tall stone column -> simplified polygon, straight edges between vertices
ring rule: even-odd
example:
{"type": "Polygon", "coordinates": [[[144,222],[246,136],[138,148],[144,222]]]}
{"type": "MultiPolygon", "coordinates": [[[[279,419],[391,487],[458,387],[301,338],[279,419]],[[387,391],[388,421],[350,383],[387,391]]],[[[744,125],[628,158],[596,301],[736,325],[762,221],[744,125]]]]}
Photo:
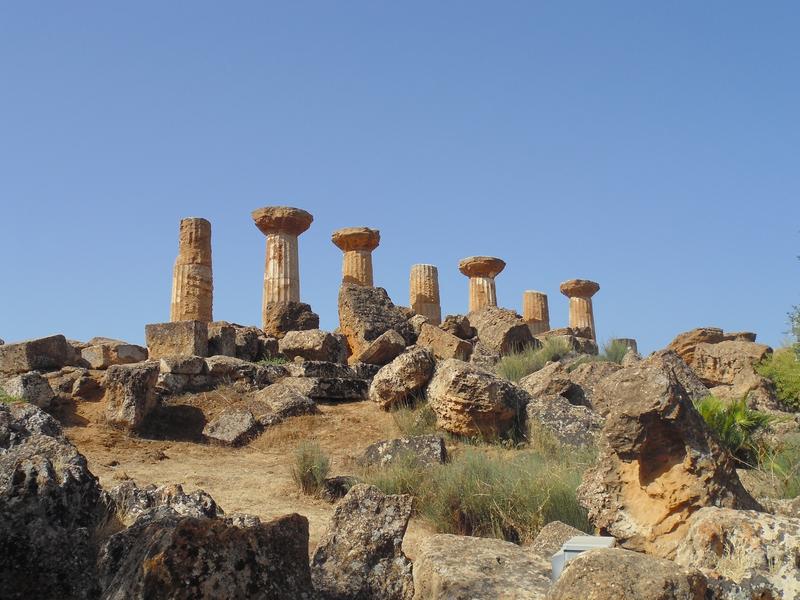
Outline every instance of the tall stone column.
{"type": "Polygon", "coordinates": [[[591,331],[591,338],[596,341],[596,333],[592,302],[592,297],[600,288],[599,284],[590,280],[574,279],[562,283],[560,287],[560,292],[569,298],[569,327],[574,329],[583,328],[589,328],[591,331]]]}
{"type": "Polygon", "coordinates": [[[416,264],[411,266],[410,279],[410,306],[416,313],[427,317],[431,324],[437,325],[441,324],[441,309],[437,267],[429,264],[416,264]]]}
{"type": "Polygon", "coordinates": [[[537,335],[550,330],[548,299],[547,295],[538,291],[529,290],[524,292],[523,297],[523,319],[528,325],[533,335],[537,335]]]}
{"type": "Polygon", "coordinates": [[[343,278],[342,283],[347,283],[370,287],[374,287],[373,278],[372,251],[379,246],[380,238],[380,232],[366,227],[350,227],[337,230],[331,235],[332,242],[344,252],[342,270],[343,278]]]}
{"type": "Polygon", "coordinates": [[[475,312],[487,306],[497,306],[495,278],[504,268],[506,264],[503,260],[495,257],[479,256],[474,256],[463,259],[459,262],[459,270],[465,275],[469,277],[469,312],[475,312]]]}
{"type": "Polygon", "coordinates": [[[207,219],[193,217],[181,219],[179,231],[179,252],[174,266],[170,313],[170,320],[174,322],[193,320],[208,322],[212,321],[213,285],[212,270],[211,225],[207,219]]]}
{"type": "Polygon", "coordinates": [[[298,246],[298,236],[309,228],[313,220],[313,215],[298,208],[275,206],[269,206],[252,211],[252,217],[259,230],[266,235],[266,252],[262,309],[262,323],[265,327],[268,322],[267,307],[271,304],[287,304],[300,301],[300,288],[298,246]]]}

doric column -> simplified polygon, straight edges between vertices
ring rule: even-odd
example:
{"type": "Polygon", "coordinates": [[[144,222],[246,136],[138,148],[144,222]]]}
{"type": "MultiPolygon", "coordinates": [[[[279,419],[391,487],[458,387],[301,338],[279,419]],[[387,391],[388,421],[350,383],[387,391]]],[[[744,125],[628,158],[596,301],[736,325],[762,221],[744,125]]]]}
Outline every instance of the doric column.
{"type": "Polygon", "coordinates": [[[597,338],[592,305],[592,297],[600,288],[599,284],[593,281],[578,279],[572,279],[561,284],[560,289],[561,293],[569,298],[569,327],[574,329],[583,328],[589,328],[591,331],[591,337],[596,341],[597,338]]]}
{"type": "Polygon", "coordinates": [[[429,264],[417,264],[411,266],[410,279],[410,307],[418,314],[425,316],[432,325],[439,325],[441,321],[441,310],[437,267],[429,264]]]}
{"type": "Polygon", "coordinates": [[[170,314],[170,321],[181,321],[194,320],[208,322],[212,321],[213,286],[212,271],[211,224],[207,219],[193,217],[181,219],[179,233],[179,252],[174,266],[170,314]]]}
{"type": "Polygon", "coordinates": [[[469,277],[469,312],[475,312],[487,306],[497,306],[495,278],[504,268],[506,263],[499,258],[483,256],[476,256],[463,259],[459,262],[459,270],[465,275],[469,277]]]}
{"type": "Polygon", "coordinates": [[[537,335],[550,330],[548,299],[547,295],[538,291],[529,290],[524,292],[523,297],[523,319],[528,325],[533,335],[537,335]]]}
{"type": "Polygon", "coordinates": [[[300,289],[298,247],[298,236],[309,228],[313,220],[313,215],[301,209],[289,207],[269,206],[252,211],[253,220],[260,231],[266,235],[266,252],[262,309],[262,324],[267,325],[267,307],[271,304],[286,304],[300,301],[300,289]]]}
{"type": "Polygon", "coordinates": [[[624,344],[628,349],[628,350],[634,352],[632,353],[638,354],[638,349],[637,340],[632,338],[615,338],[610,340],[610,343],[615,343],[624,344]]]}
{"type": "Polygon", "coordinates": [[[369,287],[373,287],[372,251],[379,246],[380,238],[380,232],[366,227],[350,227],[337,230],[331,235],[332,242],[344,252],[342,270],[343,278],[342,283],[349,283],[369,287]]]}

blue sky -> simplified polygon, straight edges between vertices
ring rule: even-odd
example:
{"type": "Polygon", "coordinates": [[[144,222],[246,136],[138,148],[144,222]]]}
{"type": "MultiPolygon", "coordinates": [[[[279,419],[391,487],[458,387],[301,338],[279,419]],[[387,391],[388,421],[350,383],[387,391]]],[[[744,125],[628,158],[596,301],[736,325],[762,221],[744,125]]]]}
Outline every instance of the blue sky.
{"type": "Polygon", "coordinates": [[[408,304],[408,267],[417,261],[438,264],[444,313],[466,312],[468,280],[457,271],[458,259],[475,254],[497,255],[509,264],[497,280],[499,304],[520,310],[523,289],[547,291],[553,327],[567,324],[567,300],[557,292],[560,281],[576,277],[596,279],[595,313],[599,338],[636,337],[645,352],[664,346],[677,332],[703,325],[758,331],[760,339],[775,346],[783,340],[788,309],[800,301],[800,40],[800,4],[789,2],[549,2],[140,2],[0,3],[0,282],[0,336],[9,342],[58,332],[79,340],[101,335],[142,342],[145,323],[167,321],[179,218],[200,215],[212,221],[216,319],[259,324],[265,240],[248,213],[271,203],[301,207],[315,215],[314,224],[300,239],[301,295],[321,316],[323,328],[334,329],[342,253],[329,241],[332,230],[349,225],[380,228],[383,240],[374,255],[375,279],[399,304],[408,304]]]}

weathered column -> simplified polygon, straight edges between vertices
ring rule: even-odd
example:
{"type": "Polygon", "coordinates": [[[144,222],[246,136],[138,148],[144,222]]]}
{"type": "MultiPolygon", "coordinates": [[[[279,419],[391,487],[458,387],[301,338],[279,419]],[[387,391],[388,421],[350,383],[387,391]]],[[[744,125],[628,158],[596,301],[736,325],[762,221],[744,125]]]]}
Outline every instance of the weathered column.
{"type": "Polygon", "coordinates": [[[411,266],[410,279],[410,306],[416,313],[427,317],[431,324],[438,326],[441,322],[441,310],[437,267],[429,264],[417,264],[411,266]]]}
{"type": "Polygon", "coordinates": [[[593,281],[578,279],[572,279],[561,284],[560,289],[561,293],[568,297],[570,301],[569,306],[569,328],[589,328],[591,331],[591,337],[596,341],[596,332],[591,298],[600,288],[599,284],[593,281]]]}
{"type": "Polygon", "coordinates": [[[487,306],[497,306],[495,278],[504,268],[506,263],[499,258],[483,256],[476,256],[463,259],[459,262],[459,270],[465,275],[469,277],[469,312],[475,312],[487,306]]]}
{"type": "Polygon", "coordinates": [[[638,347],[637,340],[632,338],[614,338],[608,341],[611,343],[617,343],[625,345],[629,350],[638,355],[638,347]]]}
{"type": "Polygon", "coordinates": [[[313,215],[303,210],[291,207],[269,206],[252,211],[252,217],[259,230],[266,235],[266,252],[262,309],[262,325],[267,326],[267,307],[271,304],[286,304],[300,301],[299,261],[298,256],[298,236],[309,228],[313,220],[313,215]]]}
{"type": "Polygon", "coordinates": [[[379,246],[380,238],[380,232],[366,227],[350,227],[337,230],[331,235],[332,242],[344,252],[342,269],[343,277],[342,283],[349,283],[369,287],[373,287],[372,251],[379,246]]]}
{"type": "Polygon", "coordinates": [[[533,335],[537,335],[550,330],[548,299],[547,295],[538,291],[529,290],[524,292],[523,297],[523,319],[527,324],[533,335]]]}
{"type": "Polygon", "coordinates": [[[174,322],[193,320],[208,322],[212,321],[213,284],[212,271],[211,224],[207,219],[193,217],[181,219],[179,231],[179,252],[174,266],[170,313],[170,320],[174,322]]]}

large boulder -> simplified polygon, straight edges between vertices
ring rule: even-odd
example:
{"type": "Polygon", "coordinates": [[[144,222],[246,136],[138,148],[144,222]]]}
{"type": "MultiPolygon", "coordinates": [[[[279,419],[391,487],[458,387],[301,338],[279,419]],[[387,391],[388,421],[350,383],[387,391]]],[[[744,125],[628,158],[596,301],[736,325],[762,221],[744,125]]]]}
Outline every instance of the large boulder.
{"type": "Polygon", "coordinates": [[[2,390],[8,395],[30,403],[40,408],[49,408],[55,396],[55,394],[48,380],[38,372],[33,371],[15,376],[3,382],[0,380],[0,390],[2,390]]]}
{"type": "Polygon", "coordinates": [[[452,358],[464,361],[469,360],[473,347],[470,343],[436,326],[427,323],[422,325],[419,336],[417,340],[417,345],[429,349],[437,359],[441,360],[452,358]]]}
{"type": "Polygon", "coordinates": [[[505,435],[513,431],[521,432],[525,417],[525,407],[529,400],[528,394],[522,389],[494,374],[459,360],[449,359],[437,364],[434,375],[429,384],[427,394],[430,407],[437,415],[437,427],[454,434],[470,437],[492,437],[505,435]]]}
{"type": "Polygon", "coordinates": [[[290,417],[318,413],[317,404],[310,398],[290,386],[277,382],[250,394],[246,401],[247,406],[261,426],[270,426],[281,422],[290,417]]]}
{"type": "Polygon", "coordinates": [[[88,363],[89,367],[93,369],[106,369],[112,365],[142,362],[148,359],[147,349],[141,346],[114,339],[96,337],[88,341],[86,346],[80,350],[81,358],[88,363]]]}
{"type": "Polygon", "coordinates": [[[146,343],[150,359],[159,359],[165,356],[199,356],[204,357],[208,355],[208,323],[194,320],[152,324],[146,324],[145,329],[146,343]]]}
{"type": "Polygon", "coordinates": [[[405,350],[406,346],[405,339],[398,333],[394,329],[390,329],[371,342],[361,353],[356,359],[362,363],[378,365],[384,365],[390,362],[405,350]]]}
{"type": "Polygon", "coordinates": [[[234,356],[242,360],[253,362],[273,358],[278,354],[278,340],[274,337],[266,335],[261,329],[251,326],[244,326],[236,324],[232,324],[234,331],[234,345],[235,347],[234,356]]]}
{"type": "Polygon", "coordinates": [[[385,410],[401,404],[414,393],[422,389],[432,377],[434,369],[434,361],[429,351],[421,347],[413,347],[380,369],[373,379],[369,389],[369,398],[385,410]]]}
{"type": "Polygon", "coordinates": [[[709,507],[698,511],[692,517],[685,537],[676,550],[675,561],[686,567],[697,568],[709,578],[710,587],[717,589],[716,598],[758,598],[771,599],[800,597],[800,571],[797,566],[800,555],[800,520],[758,512],[709,507]]]}
{"type": "Polygon", "coordinates": [[[623,369],[605,379],[602,385],[614,383],[607,391],[614,399],[609,404],[596,464],[588,470],[578,491],[579,499],[588,510],[590,518],[597,528],[614,536],[627,548],[670,558],[686,533],[688,518],[706,505],[744,509],[760,509],[759,505],[741,485],[733,461],[719,444],[694,407],[689,393],[681,384],[672,365],[665,360],[648,360],[623,369]]]}
{"type": "Polygon", "coordinates": [[[692,365],[693,369],[704,384],[710,387],[721,385],[733,385],[742,374],[754,375],[756,366],[772,352],[771,348],[765,345],[746,341],[723,341],[715,344],[703,343],[697,344],[695,348],[692,365]]]}
{"type": "Polygon", "coordinates": [[[581,553],[568,564],[547,595],[548,600],[706,600],[706,582],[702,574],[695,570],[686,571],[672,561],[621,549],[603,548],[581,553]]]}
{"type": "Polygon", "coordinates": [[[445,534],[430,536],[420,544],[413,566],[414,600],[543,600],[550,585],[550,562],[512,543],[496,539],[483,538],[445,534]]]}
{"type": "Polygon", "coordinates": [[[156,385],[159,373],[159,364],[156,360],[147,362],[127,365],[113,365],[106,372],[104,382],[106,405],[106,420],[110,425],[133,431],[139,430],[147,417],[157,406],[158,400],[156,393],[156,385]]]}
{"type": "Polygon", "coordinates": [[[287,303],[272,303],[268,304],[264,313],[265,319],[262,330],[269,336],[280,339],[289,332],[319,329],[319,317],[308,304],[299,302],[289,302],[287,303]]]}
{"type": "Polygon", "coordinates": [[[230,407],[225,409],[214,419],[203,428],[203,435],[211,441],[223,445],[235,446],[242,445],[254,435],[259,425],[251,411],[241,407],[230,407]]]}
{"type": "Polygon", "coordinates": [[[501,355],[507,354],[531,346],[538,346],[538,342],[533,337],[528,326],[520,316],[514,311],[493,306],[489,306],[477,311],[470,313],[468,317],[470,325],[474,327],[481,342],[493,351],[501,355]]]}
{"type": "Polygon", "coordinates": [[[440,326],[441,329],[463,340],[467,340],[475,337],[476,333],[475,329],[472,327],[467,316],[463,315],[447,315],[440,326]]]}
{"type": "Polygon", "coordinates": [[[96,598],[100,594],[96,583],[95,554],[91,533],[103,510],[100,486],[88,468],[86,460],[64,436],[58,423],[51,417],[36,407],[26,403],[0,403],[0,597],[12,599],[43,598],[96,598]]]}
{"type": "Polygon", "coordinates": [[[183,516],[168,506],[143,514],[132,526],[110,537],[101,550],[98,563],[104,599],[144,600],[206,598],[259,598],[277,600],[292,598],[311,600],[314,596],[307,559],[308,545],[308,520],[298,514],[288,515],[263,524],[256,518],[232,520],[183,516]]]}
{"type": "Polygon", "coordinates": [[[446,463],[447,455],[444,439],[437,435],[422,435],[418,436],[381,441],[367,447],[358,461],[362,466],[374,466],[383,467],[394,464],[404,464],[411,462],[418,466],[426,467],[446,463]]]}
{"type": "Polygon", "coordinates": [[[207,327],[208,335],[208,356],[222,355],[236,357],[236,328],[228,322],[224,321],[209,322],[207,327]]]}
{"type": "Polygon", "coordinates": [[[142,515],[150,510],[162,507],[169,507],[180,515],[200,518],[204,517],[213,518],[222,516],[224,512],[216,503],[212,497],[203,490],[197,490],[187,495],[180,484],[160,485],[151,484],[142,488],[138,487],[133,480],[127,480],[104,493],[112,508],[114,518],[125,526],[130,526],[142,515]]]}
{"type": "Polygon", "coordinates": [[[340,336],[318,329],[287,332],[279,342],[279,352],[290,359],[300,357],[306,360],[334,362],[344,362],[347,357],[347,350],[340,336]]]}
{"type": "Polygon", "coordinates": [[[595,391],[602,381],[622,368],[619,364],[609,361],[588,361],[567,372],[567,376],[572,385],[565,395],[572,404],[581,405],[592,408],[595,395],[595,391]]]}
{"type": "Polygon", "coordinates": [[[12,375],[32,371],[47,371],[58,370],[67,364],[74,351],[63,335],[56,335],[17,343],[0,345],[0,374],[12,375]]]}
{"type": "Polygon", "coordinates": [[[316,401],[338,402],[343,401],[364,400],[368,399],[369,382],[363,379],[332,377],[287,377],[280,380],[280,383],[316,401]]]}
{"type": "Polygon", "coordinates": [[[702,327],[681,333],[675,337],[666,349],[674,351],[685,362],[690,366],[694,368],[694,357],[697,346],[702,343],[711,344],[717,344],[726,341],[736,341],[755,342],[757,334],[749,332],[737,332],[725,333],[721,328],[707,327],[702,327]]]}
{"type": "Polygon", "coordinates": [[[408,346],[415,342],[413,330],[408,322],[406,313],[392,303],[385,289],[351,284],[343,284],[340,289],[338,303],[339,323],[339,331],[345,336],[354,361],[364,351],[369,344],[388,330],[393,329],[403,337],[408,346]]]}
{"type": "Polygon", "coordinates": [[[311,560],[311,570],[314,587],[322,600],[366,600],[377,598],[388,600],[410,600],[413,594],[412,565],[401,550],[402,542],[412,511],[412,497],[405,495],[385,495],[376,488],[363,484],[354,485],[337,506],[327,530],[320,540],[311,560]]]}
{"type": "Polygon", "coordinates": [[[531,398],[526,407],[528,438],[532,441],[545,432],[561,444],[578,447],[593,446],[596,442],[596,438],[603,425],[603,418],[587,407],[574,405],[561,395],[544,395],[531,398]]]}

